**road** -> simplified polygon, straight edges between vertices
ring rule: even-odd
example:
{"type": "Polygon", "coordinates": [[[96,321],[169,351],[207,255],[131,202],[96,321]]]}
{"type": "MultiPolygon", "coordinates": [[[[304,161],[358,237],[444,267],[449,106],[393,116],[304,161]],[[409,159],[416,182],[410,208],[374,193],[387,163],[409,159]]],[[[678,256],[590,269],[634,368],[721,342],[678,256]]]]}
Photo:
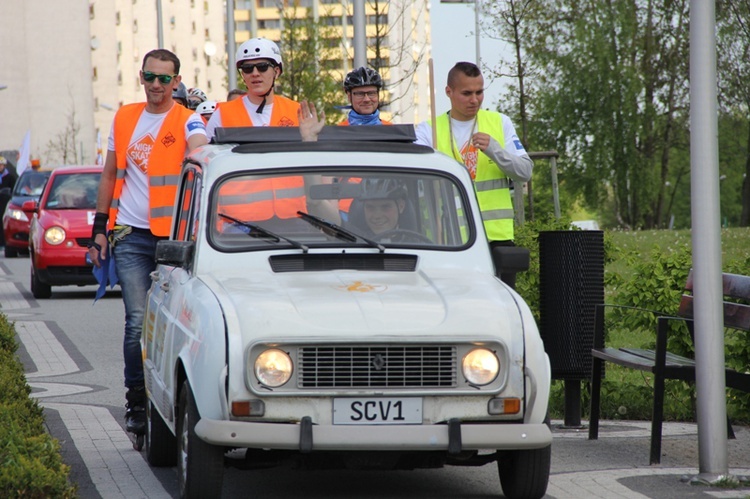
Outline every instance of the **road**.
{"type": "MultiPolygon", "coordinates": [[[[94,287],[58,287],[49,300],[34,300],[29,290],[29,258],[0,259],[0,310],[14,322],[20,341],[19,355],[24,364],[33,394],[44,407],[49,432],[60,441],[64,460],[71,468],[71,480],[77,484],[80,498],[177,498],[176,468],[151,469],[145,460],[145,454],[135,451],[124,428],[124,397],[121,343],[124,314],[120,292],[112,291],[94,305],[94,287]]],[[[680,477],[697,473],[698,456],[695,424],[665,424],[662,466],[648,466],[648,422],[602,422],[600,441],[587,441],[585,429],[566,429],[553,420],[554,436],[551,477],[547,497],[581,499],[592,497],[652,498],[717,497],[748,497],[750,486],[737,490],[697,488],[681,482],[680,477]]],[[[447,467],[442,469],[401,472],[365,471],[312,471],[283,468],[249,471],[227,469],[223,497],[332,498],[479,498],[502,497],[495,464],[474,468],[447,467]]],[[[750,428],[734,427],[739,439],[729,442],[731,473],[750,476],[750,428]]]]}

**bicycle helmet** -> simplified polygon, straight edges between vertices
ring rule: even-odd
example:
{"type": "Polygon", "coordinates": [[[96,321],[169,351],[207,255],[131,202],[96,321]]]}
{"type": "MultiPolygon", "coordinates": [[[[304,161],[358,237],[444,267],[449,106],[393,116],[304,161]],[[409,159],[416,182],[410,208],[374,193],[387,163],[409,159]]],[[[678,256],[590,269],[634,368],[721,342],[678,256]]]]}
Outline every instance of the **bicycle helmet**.
{"type": "Polygon", "coordinates": [[[188,96],[186,87],[184,83],[180,82],[177,87],[173,90],[172,94],[172,98],[179,101],[182,105],[187,107],[188,103],[188,96]]]}
{"type": "Polygon", "coordinates": [[[281,53],[277,44],[270,40],[263,38],[256,38],[244,42],[239,47],[236,54],[236,67],[239,68],[243,62],[258,59],[268,59],[274,61],[278,66],[281,72],[283,72],[281,53]]]}
{"type": "Polygon", "coordinates": [[[206,100],[198,105],[196,108],[196,112],[202,115],[209,114],[209,115],[216,111],[217,105],[216,101],[206,100]]]}
{"type": "Polygon", "coordinates": [[[348,92],[355,88],[367,86],[374,86],[380,89],[383,87],[383,82],[381,77],[378,72],[370,68],[365,67],[361,67],[348,73],[345,78],[344,83],[344,88],[346,92],[348,92]]]}
{"type": "Polygon", "coordinates": [[[405,186],[401,181],[391,178],[369,178],[363,180],[361,184],[361,193],[359,197],[360,200],[397,199],[405,198],[407,194],[405,186]]]}
{"type": "Polygon", "coordinates": [[[196,87],[197,88],[191,88],[188,93],[188,97],[199,99],[199,102],[204,102],[208,100],[206,94],[200,89],[196,87]]]}

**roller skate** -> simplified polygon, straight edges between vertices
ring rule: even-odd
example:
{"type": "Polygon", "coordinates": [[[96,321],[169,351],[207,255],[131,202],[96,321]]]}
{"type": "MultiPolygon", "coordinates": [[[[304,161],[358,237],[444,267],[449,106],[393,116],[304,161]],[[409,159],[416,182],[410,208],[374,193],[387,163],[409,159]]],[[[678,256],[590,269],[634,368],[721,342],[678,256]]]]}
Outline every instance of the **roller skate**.
{"type": "Polygon", "coordinates": [[[133,444],[133,448],[138,451],[142,450],[144,443],[146,427],[146,403],[147,403],[145,390],[142,386],[135,388],[129,388],[126,394],[126,412],[125,416],[127,432],[132,433],[135,438],[133,444]]]}

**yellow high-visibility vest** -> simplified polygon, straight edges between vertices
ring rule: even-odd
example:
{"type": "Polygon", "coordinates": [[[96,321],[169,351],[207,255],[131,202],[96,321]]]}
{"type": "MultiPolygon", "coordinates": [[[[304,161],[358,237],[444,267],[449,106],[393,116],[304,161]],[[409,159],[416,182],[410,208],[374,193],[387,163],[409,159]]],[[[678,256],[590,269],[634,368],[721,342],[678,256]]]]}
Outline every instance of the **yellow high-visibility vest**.
{"type": "MultiPolygon", "coordinates": [[[[514,219],[513,206],[509,188],[510,180],[494,161],[482,152],[478,151],[476,174],[474,181],[474,187],[488,240],[494,241],[514,240],[514,219]]],[[[451,135],[448,112],[437,117],[436,124],[437,140],[436,149],[463,162],[458,146],[451,135]]],[[[477,116],[477,131],[488,134],[504,147],[505,143],[502,122],[502,116],[496,112],[480,110],[477,116]]]]}

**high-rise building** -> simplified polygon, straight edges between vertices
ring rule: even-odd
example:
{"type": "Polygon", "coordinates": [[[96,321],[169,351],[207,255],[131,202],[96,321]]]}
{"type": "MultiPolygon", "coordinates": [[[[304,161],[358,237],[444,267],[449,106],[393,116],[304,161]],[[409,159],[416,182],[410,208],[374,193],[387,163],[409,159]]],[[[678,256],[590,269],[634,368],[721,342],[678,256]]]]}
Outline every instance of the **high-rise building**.
{"type": "MultiPolygon", "coordinates": [[[[367,64],[380,72],[385,81],[383,114],[397,122],[406,123],[416,122],[429,118],[429,89],[428,60],[430,56],[429,0],[363,0],[365,11],[367,64]]],[[[322,76],[342,81],[346,73],[354,68],[354,5],[352,0],[235,0],[235,41],[237,45],[250,38],[263,37],[279,42],[283,58],[285,54],[283,31],[295,19],[310,17],[321,28],[327,50],[319,54],[318,59],[322,76]]],[[[346,101],[342,89],[342,103],[346,101]]]]}
{"type": "MultiPolygon", "coordinates": [[[[0,150],[18,149],[27,131],[31,130],[31,157],[40,157],[45,167],[67,162],[94,163],[97,153],[96,138],[99,131],[104,155],[114,113],[121,104],[145,100],[139,74],[144,54],[160,45],[176,53],[181,61],[181,74],[186,87],[200,87],[212,100],[225,101],[228,85],[227,60],[226,3],[209,0],[47,0],[3,1],[0,35],[0,52],[4,55],[0,69],[0,105],[4,119],[0,120],[0,150]]],[[[417,122],[429,118],[429,81],[427,60],[430,56],[429,0],[365,0],[367,63],[381,73],[386,83],[383,114],[399,123],[417,122]]],[[[345,74],[353,68],[354,45],[353,8],[352,0],[246,0],[234,0],[235,42],[237,46],[249,38],[261,36],[280,42],[285,21],[291,17],[312,15],[325,28],[327,49],[319,54],[320,77],[342,81],[345,74]]],[[[343,88],[340,102],[345,103],[343,88]]]]}

